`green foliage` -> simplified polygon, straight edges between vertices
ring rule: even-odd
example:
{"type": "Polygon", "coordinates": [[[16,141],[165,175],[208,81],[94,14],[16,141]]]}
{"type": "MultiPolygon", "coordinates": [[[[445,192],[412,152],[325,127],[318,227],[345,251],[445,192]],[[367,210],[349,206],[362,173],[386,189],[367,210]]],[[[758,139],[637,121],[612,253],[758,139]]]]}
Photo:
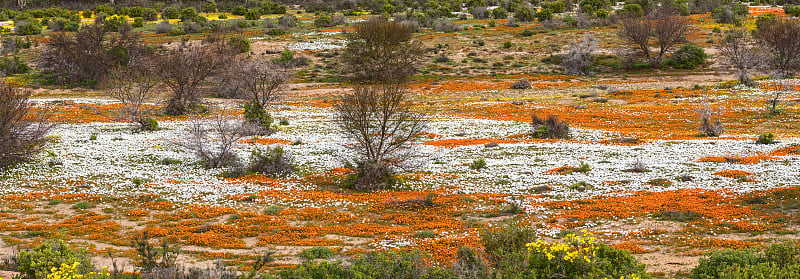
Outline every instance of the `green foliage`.
{"type": "Polygon", "coordinates": [[[795,17],[800,17],[800,6],[788,4],[783,7],[785,13],[791,15],[795,17]]]}
{"type": "Polygon", "coordinates": [[[670,64],[677,68],[686,69],[693,69],[700,65],[704,63],[707,56],[702,48],[692,44],[685,44],[678,50],[673,54],[670,60],[670,64]]]}
{"type": "Polygon", "coordinates": [[[136,28],[140,28],[144,26],[144,19],[141,17],[136,17],[135,19],[134,17],[134,22],[132,23],[132,27],[136,28]]]}
{"type": "Polygon", "coordinates": [[[565,10],[565,4],[563,0],[559,0],[557,1],[547,2],[542,5],[542,8],[550,10],[553,13],[563,13],[565,10]]]}
{"type": "Polygon", "coordinates": [[[30,72],[30,67],[17,56],[11,57],[0,57],[0,73],[4,73],[5,75],[24,74],[30,72]]]}
{"type": "Polygon", "coordinates": [[[79,202],[72,206],[73,209],[83,210],[88,209],[93,207],[95,206],[87,202],[79,202]]]}
{"type": "Polygon", "coordinates": [[[473,161],[470,165],[470,169],[480,170],[487,167],[485,166],[487,165],[484,159],[483,158],[479,158],[479,159],[473,161]]]}
{"type": "Polygon", "coordinates": [[[261,18],[261,15],[259,10],[255,9],[251,9],[247,11],[244,16],[246,20],[257,20],[261,18]]]}
{"type": "Polygon", "coordinates": [[[177,8],[179,7],[172,6],[165,8],[162,12],[161,17],[166,20],[171,19],[176,19],[181,17],[181,11],[177,8]]]}
{"type": "Polygon", "coordinates": [[[148,117],[138,118],[137,122],[139,126],[137,127],[139,131],[155,131],[159,129],[158,127],[158,123],[155,119],[148,117]]]}
{"type": "Polygon", "coordinates": [[[530,251],[530,256],[528,260],[528,268],[523,272],[528,273],[534,273],[536,278],[647,278],[651,277],[646,272],[643,264],[638,263],[635,258],[626,251],[613,248],[597,243],[592,234],[584,230],[582,235],[567,234],[560,242],[550,243],[540,240],[526,244],[530,251]]]}
{"type": "Polygon", "coordinates": [[[514,12],[514,17],[515,19],[520,21],[525,22],[533,21],[535,17],[535,13],[533,8],[527,5],[523,5],[516,8],[514,12]]]}
{"type": "Polygon", "coordinates": [[[247,12],[248,10],[243,6],[236,6],[231,12],[232,15],[240,16],[244,16],[247,12]]]}
{"type": "Polygon", "coordinates": [[[622,9],[621,9],[616,13],[628,16],[638,17],[642,17],[644,15],[644,11],[640,5],[638,4],[625,4],[622,9]]]}
{"type": "Polygon", "coordinates": [[[109,16],[104,19],[104,26],[103,26],[106,31],[113,32],[119,31],[120,27],[127,23],[127,16],[114,15],[113,16],[109,16]]]}
{"type": "Polygon", "coordinates": [[[212,13],[217,11],[217,4],[216,2],[212,0],[207,0],[203,7],[203,11],[207,13],[212,13]]]}
{"type": "Polygon", "coordinates": [[[15,27],[14,31],[16,35],[21,35],[19,36],[28,35],[32,35],[41,34],[43,29],[40,23],[34,19],[30,21],[15,21],[15,27]]]}
{"type": "Polygon", "coordinates": [[[193,7],[187,7],[189,8],[184,8],[180,13],[180,20],[184,22],[188,20],[192,20],[193,21],[197,19],[198,15],[198,14],[197,10],[193,7]]]}
{"type": "Polygon", "coordinates": [[[89,9],[88,9],[81,12],[82,16],[82,17],[87,19],[91,18],[93,14],[93,10],[89,9]]]}
{"type": "Polygon", "coordinates": [[[275,177],[288,175],[292,173],[295,169],[290,158],[287,156],[282,147],[278,146],[273,148],[267,147],[264,150],[258,149],[253,150],[251,154],[251,162],[247,170],[252,173],[261,173],[265,175],[275,177]]]}
{"type": "Polygon", "coordinates": [[[768,133],[764,134],[760,134],[756,142],[758,144],[771,144],[775,143],[774,139],[774,135],[771,133],[768,133]]]}
{"type": "Polygon", "coordinates": [[[551,11],[548,9],[542,9],[534,14],[534,17],[540,22],[552,19],[553,16],[551,11]]]}
{"type": "Polygon", "coordinates": [[[318,246],[316,247],[310,248],[303,251],[299,254],[300,257],[307,260],[320,259],[327,259],[332,258],[335,254],[335,252],[329,248],[324,246],[318,246]]]}
{"type": "Polygon", "coordinates": [[[778,21],[777,20],[777,16],[773,13],[763,13],[758,16],[756,20],[756,29],[764,28],[763,27],[772,22],[778,21]]]}
{"type": "Polygon", "coordinates": [[[314,20],[314,26],[317,28],[331,27],[335,25],[334,24],[332,17],[326,14],[323,14],[314,20]]]}
{"type": "Polygon", "coordinates": [[[520,274],[526,267],[526,263],[528,255],[527,243],[534,242],[537,238],[536,233],[532,228],[515,223],[510,224],[503,228],[488,229],[481,232],[481,240],[485,250],[485,258],[490,262],[494,263],[496,268],[496,272],[502,275],[507,275],[520,274]]]}
{"type": "Polygon", "coordinates": [[[233,36],[228,39],[228,45],[239,53],[246,53],[250,51],[250,47],[251,47],[249,39],[245,37],[241,36],[233,36]]]}
{"type": "Polygon", "coordinates": [[[20,250],[16,260],[21,279],[37,279],[46,278],[53,268],[59,268],[63,264],[69,264],[80,263],[80,273],[86,273],[91,272],[93,268],[91,257],[87,255],[82,251],[74,251],[65,241],[58,239],[51,239],[29,250],[20,250]]]}
{"type": "Polygon", "coordinates": [[[245,120],[249,123],[254,124],[263,129],[270,130],[273,120],[271,116],[258,102],[252,102],[244,105],[244,116],[245,120]]]}
{"type": "Polygon", "coordinates": [[[277,62],[284,65],[290,63],[293,59],[294,61],[294,56],[292,51],[288,49],[286,49],[280,53],[280,57],[278,58],[277,62]]]}
{"type": "Polygon", "coordinates": [[[502,7],[497,7],[491,11],[491,14],[492,18],[497,19],[506,19],[508,16],[508,14],[506,10],[502,7]]]}
{"type": "MultiPolygon", "coordinates": [[[[611,3],[607,0],[584,0],[579,3],[580,10],[584,13],[590,15],[595,15],[601,9],[606,9],[610,7],[611,3]]],[[[606,14],[607,16],[607,11],[606,14]]]]}

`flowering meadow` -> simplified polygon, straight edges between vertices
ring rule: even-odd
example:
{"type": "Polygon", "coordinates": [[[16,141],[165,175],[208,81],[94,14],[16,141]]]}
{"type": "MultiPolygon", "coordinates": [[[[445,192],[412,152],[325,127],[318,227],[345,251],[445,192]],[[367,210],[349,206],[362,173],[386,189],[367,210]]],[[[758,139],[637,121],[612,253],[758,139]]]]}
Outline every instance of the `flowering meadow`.
{"type": "MultiPolygon", "coordinates": [[[[352,143],[336,124],[336,102],[343,93],[352,91],[351,84],[338,79],[333,58],[347,47],[346,26],[303,27],[288,34],[269,34],[260,27],[244,27],[236,34],[247,37],[248,50],[237,55],[291,60],[300,57],[306,59],[289,81],[283,97],[265,108],[271,117],[273,133],[245,137],[232,143],[232,152],[246,163],[254,160],[254,151],[278,146],[291,160],[296,172],[280,178],[257,172],[232,177],[230,168],[206,168],[185,145],[196,127],[214,125],[220,113],[231,123],[243,122],[246,102],[208,93],[202,103],[217,110],[177,116],[155,113],[158,129],[132,132],[131,123],[122,119],[125,105],[107,95],[106,89],[69,88],[35,83],[41,76],[20,73],[4,79],[32,90],[30,105],[58,125],[49,133],[50,143],[33,160],[0,171],[0,259],[57,237],[86,250],[101,267],[124,262],[124,271],[133,271],[143,263],[133,244],[142,235],[180,245],[179,263],[193,267],[207,267],[220,260],[243,271],[263,253],[274,252],[275,261],[266,264],[267,271],[301,265],[311,249],[326,247],[334,254],[328,260],[347,260],[371,251],[422,251],[426,265],[450,267],[464,246],[482,252],[481,234],[513,222],[534,230],[537,240],[524,245],[540,267],[558,269],[568,262],[590,267],[601,244],[632,253],[652,276],[669,278],[687,274],[710,250],[758,248],[783,240],[797,239],[800,232],[800,106],[799,79],[783,79],[788,88],[760,76],[750,85],[735,83],[736,76],[714,60],[695,70],[629,69],[570,76],[552,63],[539,62],[564,52],[549,45],[564,45],[588,34],[597,38],[605,58],[620,41],[613,26],[545,31],[537,21],[514,25],[507,19],[489,20],[466,17],[452,22],[461,29],[455,33],[423,29],[415,35],[429,52],[418,74],[404,84],[414,108],[426,112],[427,126],[411,144],[406,169],[398,169],[394,189],[359,193],[342,187],[358,170],[346,160],[354,155],[352,143]],[[536,138],[531,116],[555,115],[569,125],[568,138],[536,138]],[[704,109],[725,127],[721,136],[709,136],[700,129],[704,109]],[[775,96],[779,92],[779,113],[771,113],[765,103],[775,96]],[[529,86],[512,90],[523,79],[529,86]],[[429,62],[440,54],[446,62],[429,62]]],[[[711,51],[722,36],[710,13],[689,15],[693,27],[688,39],[711,51]]],[[[146,42],[171,48],[197,40],[197,34],[151,34],[157,22],[149,21],[140,30],[146,42]]],[[[744,25],[752,27],[758,14],[772,12],[784,17],[783,10],[752,6],[744,25]]],[[[52,278],[72,278],[78,262],[53,269],[52,278]]],[[[313,13],[298,14],[299,24],[314,25],[313,13]]],[[[157,112],[166,108],[165,102],[147,102],[142,106],[157,112]]],[[[35,46],[20,53],[29,60],[41,55],[35,46]]],[[[350,16],[350,24],[365,21],[365,15],[350,16]]],[[[46,44],[50,37],[33,36],[32,42],[46,44]]],[[[167,88],[157,86],[160,95],[167,94],[167,88]]],[[[0,22],[0,27],[11,28],[10,22],[0,22]]]]}

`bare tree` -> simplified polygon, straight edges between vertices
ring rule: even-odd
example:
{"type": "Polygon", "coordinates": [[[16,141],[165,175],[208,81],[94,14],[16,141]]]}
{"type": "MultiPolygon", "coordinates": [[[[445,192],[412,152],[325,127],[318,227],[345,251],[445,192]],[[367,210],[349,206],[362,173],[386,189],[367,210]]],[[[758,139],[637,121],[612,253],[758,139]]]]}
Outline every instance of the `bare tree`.
{"type": "Polygon", "coordinates": [[[782,77],[791,75],[791,71],[797,67],[797,60],[800,56],[800,21],[794,19],[782,18],[780,19],[766,22],[758,26],[756,36],[761,45],[771,54],[771,63],[777,72],[777,77],[782,77]]]}
{"type": "Polygon", "coordinates": [[[236,168],[241,167],[238,156],[234,150],[234,145],[247,134],[240,122],[229,119],[224,111],[214,113],[215,117],[206,122],[199,119],[195,120],[189,131],[188,138],[183,141],[174,142],[175,144],[184,148],[192,152],[202,163],[207,168],[232,167],[236,168]]]}
{"type": "Polygon", "coordinates": [[[752,85],[752,81],[749,76],[749,71],[761,68],[766,57],[763,53],[753,42],[747,31],[743,29],[733,29],[728,31],[726,36],[720,45],[720,50],[724,58],[724,62],[737,70],[739,83],[747,85],[752,85]]]}
{"type": "Polygon", "coordinates": [[[43,149],[48,141],[46,136],[53,129],[54,125],[48,122],[44,113],[32,113],[28,102],[30,95],[29,91],[20,90],[13,85],[5,82],[0,79],[0,168],[5,168],[29,160],[43,149]]]}
{"type": "Polygon", "coordinates": [[[199,87],[211,77],[220,73],[225,67],[229,66],[235,55],[234,51],[226,45],[218,41],[214,43],[195,43],[191,45],[166,51],[158,56],[154,65],[155,71],[160,76],[161,80],[172,92],[164,112],[170,115],[180,115],[188,113],[193,107],[201,102],[202,96],[199,87]]]}
{"type": "Polygon", "coordinates": [[[109,38],[106,31],[102,25],[93,24],[84,26],[72,36],[64,33],[57,33],[53,34],[42,53],[38,63],[40,68],[45,72],[52,74],[63,82],[76,84],[93,85],[101,83],[113,68],[127,64],[127,58],[140,51],[144,51],[139,38],[130,32],[121,32],[119,36],[109,38]]]}
{"type": "Polygon", "coordinates": [[[268,61],[257,59],[240,61],[236,66],[235,70],[231,71],[229,80],[245,95],[243,97],[252,103],[259,104],[263,109],[281,98],[287,81],[292,75],[286,72],[283,68],[268,61]]]}
{"type": "Polygon", "coordinates": [[[352,185],[357,190],[370,190],[388,187],[383,180],[392,173],[390,167],[401,165],[409,156],[408,151],[411,143],[418,139],[419,135],[425,128],[428,122],[425,113],[413,109],[407,98],[407,91],[404,87],[397,85],[358,86],[351,92],[346,92],[334,106],[335,112],[335,122],[346,138],[354,143],[348,146],[358,155],[355,163],[359,166],[359,175],[352,185]]]}
{"type": "Polygon", "coordinates": [[[28,0],[17,0],[17,1],[19,8],[24,8],[27,4],[28,0]]]}
{"type": "Polygon", "coordinates": [[[661,9],[650,15],[655,22],[653,28],[656,45],[659,51],[657,58],[656,65],[658,65],[662,62],[664,55],[680,42],[684,40],[689,31],[690,26],[690,22],[688,18],[679,14],[677,11],[670,9],[661,9]]]}
{"type": "Polygon", "coordinates": [[[150,127],[144,117],[152,111],[143,105],[146,103],[155,100],[158,94],[154,90],[161,80],[155,75],[151,73],[152,65],[152,59],[149,57],[143,57],[131,61],[127,67],[120,67],[111,72],[109,85],[110,89],[108,94],[119,101],[123,104],[123,113],[126,121],[138,124],[137,130],[149,130],[150,127]]]}
{"type": "Polygon", "coordinates": [[[792,82],[787,80],[774,80],[767,83],[766,84],[768,91],[769,89],[770,97],[766,101],[767,110],[768,109],[770,114],[774,115],[780,112],[778,108],[781,102],[782,96],[787,95],[790,91],[794,91],[796,85],[792,82]]]}
{"type": "Polygon", "coordinates": [[[618,35],[623,39],[632,44],[642,52],[651,65],[658,66],[662,62],[664,55],[668,53],[673,47],[684,40],[689,31],[690,26],[688,18],[679,14],[671,9],[664,8],[649,14],[648,16],[640,18],[631,16],[626,16],[620,19],[618,35]],[[657,48],[657,53],[653,53],[651,47],[657,48]]]}
{"type": "Polygon", "coordinates": [[[343,71],[348,74],[356,81],[384,83],[389,82],[401,82],[416,72],[425,51],[423,45],[417,40],[412,39],[413,28],[410,24],[385,20],[385,18],[371,18],[366,21],[355,26],[354,32],[347,33],[348,43],[341,57],[344,67],[343,71]]]}

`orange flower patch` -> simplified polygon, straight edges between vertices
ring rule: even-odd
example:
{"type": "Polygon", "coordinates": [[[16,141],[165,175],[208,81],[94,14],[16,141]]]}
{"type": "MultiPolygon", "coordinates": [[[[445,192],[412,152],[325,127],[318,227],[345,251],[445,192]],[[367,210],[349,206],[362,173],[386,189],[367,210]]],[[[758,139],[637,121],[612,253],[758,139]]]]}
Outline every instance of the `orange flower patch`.
{"type": "Polygon", "coordinates": [[[729,178],[740,179],[746,178],[754,174],[749,172],[740,170],[724,170],[716,172],[713,174],[715,175],[729,178]]]}
{"type": "Polygon", "coordinates": [[[425,145],[429,145],[441,147],[452,148],[462,146],[477,145],[481,145],[493,142],[500,144],[505,143],[516,143],[523,142],[518,140],[510,140],[494,139],[489,138],[485,139],[452,139],[442,140],[426,141],[419,144],[425,145]]]}
{"type": "Polygon", "coordinates": [[[581,168],[570,166],[564,166],[556,168],[544,172],[545,174],[556,175],[563,175],[570,174],[580,169],[581,168]]]}
{"type": "Polygon", "coordinates": [[[139,217],[148,216],[149,214],[150,213],[146,210],[142,209],[135,209],[126,212],[126,215],[130,217],[139,217]]]}
{"type": "Polygon", "coordinates": [[[256,138],[252,139],[247,139],[238,141],[241,143],[266,145],[277,144],[285,145],[292,144],[292,142],[288,140],[269,138],[256,138]]]}

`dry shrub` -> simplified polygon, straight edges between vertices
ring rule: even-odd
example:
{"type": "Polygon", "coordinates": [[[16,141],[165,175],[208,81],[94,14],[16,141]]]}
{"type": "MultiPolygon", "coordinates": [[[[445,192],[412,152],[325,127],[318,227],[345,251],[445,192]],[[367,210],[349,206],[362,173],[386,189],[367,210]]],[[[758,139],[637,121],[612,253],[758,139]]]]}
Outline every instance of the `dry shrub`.
{"type": "Polygon", "coordinates": [[[589,74],[593,65],[593,60],[592,53],[597,49],[597,40],[590,34],[585,36],[580,40],[570,44],[568,52],[562,57],[562,65],[565,70],[565,74],[572,75],[585,75],[589,74]]]}
{"type": "Polygon", "coordinates": [[[714,115],[718,113],[712,108],[708,102],[704,102],[702,105],[702,108],[695,110],[698,114],[700,118],[701,122],[700,126],[698,128],[700,132],[707,136],[714,137],[721,135],[725,130],[723,125],[716,116],[714,115]]]}
{"type": "Polygon", "coordinates": [[[520,80],[515,82],[511,84],[511,89],[527,89],[531,88],[530,81],[529,83],[526,79],[522,79],[520,80]]]}
{"type": "Polygon", "coordinates": [[[235,144],[249,133],[246,128],[240,122],[231,120],[226,117],[225,111],[212,113],[217,116],[206,124],[199,120],[195,120],[189,131],[188,138],[183,141],[175,142],[175,144],[188,150],[194,153],[195,157],[207,168],[218,168],[222,167],[241,168],[241,164],[239,158],[234,149],[235,144]]]}
{"type": "Polygon", "coordinates": [[[531,115],[532,119],[531,121],[532,131],[533,137],[538,138],[546,139],[569,138],[569,127],[567,122],[561,120],[555,115],[550,115],[545,118],[542,118],[534,114],[531,115]]]}
{"type": "Polygon", "coordinates": [[[295,171],[292,160],[285,152],[282,147],[277,147],[271,148],[267,147],[265,150],[257,149],[251,153],[251,162],[249,168],[249,172],[257,172],[269,176],[282,176],[289,175],[295,171]]]}
{"type": "Polygon", "coordinates": [[[47,122],[46,116],[42,113],[32,113],[28,101],[30,96],[30,92],[18,89],[13,85],[0,80],[0,168],[6,168],[29,160],[43,149],[48,141],[46,136],[53,129],[54,125],[47,122]]]}

